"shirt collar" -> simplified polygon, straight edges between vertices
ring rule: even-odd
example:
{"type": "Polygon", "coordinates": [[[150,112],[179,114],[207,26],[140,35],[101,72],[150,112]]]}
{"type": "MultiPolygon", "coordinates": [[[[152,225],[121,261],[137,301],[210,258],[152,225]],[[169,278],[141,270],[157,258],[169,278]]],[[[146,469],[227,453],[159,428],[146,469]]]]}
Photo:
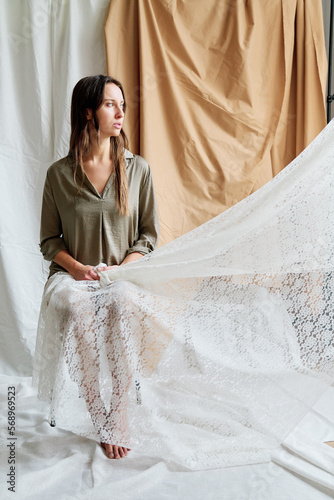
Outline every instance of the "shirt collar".
{"type": "Polygon", "coordinates": [[[124,149],[124,155],[125,159],[130,159],[134,158],[134,156],[131,152],[126,149],[124,149]]]}

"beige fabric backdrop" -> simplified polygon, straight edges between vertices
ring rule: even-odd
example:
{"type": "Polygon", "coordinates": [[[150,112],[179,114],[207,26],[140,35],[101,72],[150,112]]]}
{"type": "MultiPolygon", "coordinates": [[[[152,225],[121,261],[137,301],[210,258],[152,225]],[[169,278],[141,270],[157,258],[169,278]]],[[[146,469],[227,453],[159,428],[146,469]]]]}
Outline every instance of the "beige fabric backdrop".
{"type": "Polygon", "coordinates": [[[150,163],[154,177],[161,223],[161,244],[180,236],[236,203],[267,182],[291,161],[320,131],[326,124],[325,100],[327,64],[324,38],[321,0],[111,0],[105,28],[108,73],[120,79],[124,85],[128,103],[125,131],[129,135],[131,150],[144,156],[150,163]]]}

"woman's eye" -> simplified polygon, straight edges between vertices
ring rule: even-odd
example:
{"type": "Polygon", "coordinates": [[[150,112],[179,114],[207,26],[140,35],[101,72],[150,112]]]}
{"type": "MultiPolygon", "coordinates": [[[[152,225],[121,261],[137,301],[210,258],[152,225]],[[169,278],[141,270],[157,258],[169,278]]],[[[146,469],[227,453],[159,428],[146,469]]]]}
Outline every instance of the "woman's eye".
{"type": "MultiPolygon", "coordinates": [[[[113,107],[115,104],[116,103],[110,102],[105,104],[108,106],[106,107],[113,107]]],[[[119,106],[122,110],[123,112],[125,107],[125,106],[124,104],[120,104],[119,106]]]]}

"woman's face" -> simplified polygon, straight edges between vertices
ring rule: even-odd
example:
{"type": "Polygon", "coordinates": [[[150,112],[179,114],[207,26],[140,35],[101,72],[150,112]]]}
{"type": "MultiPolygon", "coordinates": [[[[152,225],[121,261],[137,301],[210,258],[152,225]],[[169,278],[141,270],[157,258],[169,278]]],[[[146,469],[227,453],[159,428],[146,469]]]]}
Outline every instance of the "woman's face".
{"type": "MultiPolygon", "coordinates": [[[[122,127],[124,116],[124,98],[121,89],[116,85],[112,83],[106,83],[104,91],[104,98],[102,104],[96,112],[96,115],[99,123],[100,139],[119,135],[122,127]]],[[[87,116],[89,120],[91,117],[91,110],[87,110],[87,116]]]]}

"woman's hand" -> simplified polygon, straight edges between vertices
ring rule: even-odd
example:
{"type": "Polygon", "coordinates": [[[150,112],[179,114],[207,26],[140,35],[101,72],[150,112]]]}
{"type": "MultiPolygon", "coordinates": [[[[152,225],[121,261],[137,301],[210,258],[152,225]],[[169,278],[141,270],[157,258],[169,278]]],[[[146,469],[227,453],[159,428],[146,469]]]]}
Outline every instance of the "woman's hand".
{"type": "Polygon", "coordinates": [[[111,270],[111,269],[119,267],[127,263],[133,262],[137,260],[143,256],[144,255],[138,252],[133,252],[126,257],[120,265],[104,266],[100,266],[102,267],[97,266],[96,268],[99,272],[104,271],[111,270]]]}
{"type": "Polygon", "coordinates": [[[93,280],[98,280],[100,279],[94,267],[89,265],[84,265],[77,261],[69,254],[67,250],[62,250],[56,254],[56,255],[53,259],[54,261],[68,271],[77,281],[86,280],[92,281],[93,280]]]}
{"type": "Polygon", "coordinates": [[[96,266],[97,271],[100,272],[101,272],[113,269],[121,266],[127,263],[133,262],[137,260],[143,256],[144,255],[138,252],[133,252],[126,257],[120,265],[104,266],[98,267],[100,266],[96,266]]]}
{"type": "MultiPolygon", "coordinates": [[[[59,251],[53,259],[54,261],[65,269],[78,281],[87,280],[91,281],[96,280],[100,280],[97,270],[100,272],[112,269],[120,266],[117,265],[107,266],[100,265],[96,267],[88,265],[84,265],[77,261],[69,254],[67,250],[59,251]]],[[[127,263],[133,262],[143,256],[140,252],[133,252],[128,255],[123,261],[120,265],[123,265],[127,263]]]]}
{"type": "Polygon", "coordinates": [[[113,265],[111,266],[104,266],[98,267],[97,265],[96,269],[100,272],[113,269],[114,268],[120,267],[117,265],[113,265]]]}
{"type": "MultiPolygon", "coordinates": [[[[85,265],[80,264],[78,265],[73,267],[73,268],[70,273],[74,278],[74,279],[78,281],[85,280],[93,281],[91,280],[100,280],[100,278],[94,267],[95,266],[85,265]]],[[[102,268],[100,269],[104,269],[106,268],[102,268]]]]}

